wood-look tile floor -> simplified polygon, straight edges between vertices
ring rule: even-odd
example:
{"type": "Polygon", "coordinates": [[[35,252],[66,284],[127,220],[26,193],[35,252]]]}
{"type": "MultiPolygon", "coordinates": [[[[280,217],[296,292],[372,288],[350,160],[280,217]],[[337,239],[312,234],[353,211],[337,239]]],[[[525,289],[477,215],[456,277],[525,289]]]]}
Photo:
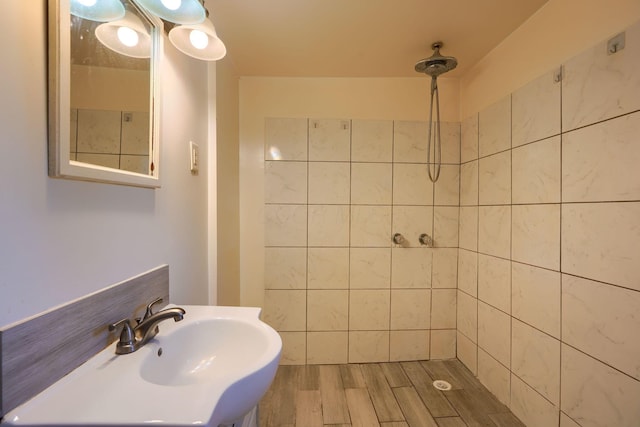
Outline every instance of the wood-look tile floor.
{"type": "Polygon", "coordinates": [[[259,409],[260,427],[427,427],[525,427],[522,423],[482,385],[462,363],[457,360],[425,361],[370,364],[280,366],[271,387],[260,402],[259,409]],[[435,379],[444,380],[452,384],[452,391],[439,391],[431,385],[435,379]]]}

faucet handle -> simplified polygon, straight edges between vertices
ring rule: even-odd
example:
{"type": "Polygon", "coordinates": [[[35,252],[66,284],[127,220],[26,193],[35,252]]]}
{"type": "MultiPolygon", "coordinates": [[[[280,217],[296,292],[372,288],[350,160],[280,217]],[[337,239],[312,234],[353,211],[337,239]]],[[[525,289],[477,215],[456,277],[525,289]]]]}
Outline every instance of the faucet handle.
{"type": "Polygon", "coordinates": [[[157,304],[163,302],[163,298],[157,298],[147,305],[145,313],[141,321],[143,321],[153,315],[153,312],[152,307],[157,304]]]}
{"type": "Polygon", "coordinates": [[[108,325],[109,331],[113,331],[121,325],[122,325],[122,329],[116,351],[119,355],[122,348],[123,349],[132,348],[135,344],[135,335],[130,325],[130,320],[125,318],[115,323],[108,325]]]}

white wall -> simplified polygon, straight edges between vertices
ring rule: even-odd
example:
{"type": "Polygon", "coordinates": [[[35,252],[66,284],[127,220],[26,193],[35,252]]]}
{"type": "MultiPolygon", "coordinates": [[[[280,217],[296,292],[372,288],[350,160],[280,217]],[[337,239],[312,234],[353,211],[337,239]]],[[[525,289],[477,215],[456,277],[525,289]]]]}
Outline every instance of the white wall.
{"type": "Polygon", "coordinates": [[[0,154],[0,325],[4,325],[102,288],[164,263],[170,264],[171,299],[178,303],[208,303],[207,237],[207,90],[202,90],[207,81],[207,64],[187,58],[165,42],[166,58],[162,72],[162,163],[163,187],[156,190],[52,179],[47,176],[47,136],[46,1],[4,3],[5,14],[11,17],[0,29],[0,154]],[[201,171],[199,176],[192,176],[189,169],[188,140],[199,143],[201,151],[201,171]]]}

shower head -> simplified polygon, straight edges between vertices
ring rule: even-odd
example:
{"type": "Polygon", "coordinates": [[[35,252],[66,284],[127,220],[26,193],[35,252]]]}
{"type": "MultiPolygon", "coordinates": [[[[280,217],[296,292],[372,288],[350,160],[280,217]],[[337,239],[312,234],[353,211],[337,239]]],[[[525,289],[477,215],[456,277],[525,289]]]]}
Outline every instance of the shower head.
{"type": "Polygon", "coordinates": [[[440,75],[453,69],[457,66],[457,59],[454,57],[442,56],[438,50],[443,46],[443,42],[436,42],[432,44],[432,48],[434,51],[433,55],[417,62],[415,66],[415,71],[429,75],[433,78],[436,78],[440,75]]]}

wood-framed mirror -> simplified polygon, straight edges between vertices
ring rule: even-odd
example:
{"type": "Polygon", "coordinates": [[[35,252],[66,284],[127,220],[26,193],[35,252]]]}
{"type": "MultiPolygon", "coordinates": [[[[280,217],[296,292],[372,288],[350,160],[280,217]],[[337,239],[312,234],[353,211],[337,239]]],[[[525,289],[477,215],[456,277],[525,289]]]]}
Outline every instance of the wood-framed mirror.
{"type": "Polygon", "coordinates": [[[148,13],[133,0],[107,0],[116,8],[100,15],[93,8],[102,6],[105,0],[49,0],[49,140],[48,144],[49,176],[54,177],[153,188],[160,187],[160,90],[159,73],[162,53],[163,25],[160,19],[148,13]]]}

